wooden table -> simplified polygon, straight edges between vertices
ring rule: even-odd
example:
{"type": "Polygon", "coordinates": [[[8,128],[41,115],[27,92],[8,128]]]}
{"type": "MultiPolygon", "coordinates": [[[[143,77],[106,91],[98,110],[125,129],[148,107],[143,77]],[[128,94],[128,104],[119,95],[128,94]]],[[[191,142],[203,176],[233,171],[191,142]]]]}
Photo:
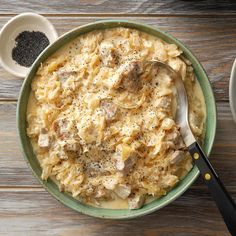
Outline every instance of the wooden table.
{"type": "MultiPolygon", "coordinates": [[[[65,236],[84,235],[143,235],[150,236],[154,235],[163,236],[224,236],[229,235],[223,222],[207,189],[200,179],[180,198],[165,208],[147,216],[132,220],[126,221],[96,219],[76,212],[67,208],[55,200],[41,187],[28,168],[20,151],[16,128],[16,105],[19,91],[23,80],[10,75],[0,67],[0,235],[61,235],[65,236]]],[[[13,16],[18,13],[30,11],[45,15],[54,24],[60,35],[77,26],[103,19],[128,19],[146,23],[157,27],[170,33],[188,45],[200,61],[208,74],[214,90],[218,111],[218,123],[216,139],[211,158],[212,162],[232,196],[236,199],[236,126],[233,122],[229,107],[228,92],[228,85],[231,66],[236,55],[236,1],[231,0],[206,1],[156,0],[114,1],[98,0],[64,1],[0,0],[0,28],[13,16]]]]}

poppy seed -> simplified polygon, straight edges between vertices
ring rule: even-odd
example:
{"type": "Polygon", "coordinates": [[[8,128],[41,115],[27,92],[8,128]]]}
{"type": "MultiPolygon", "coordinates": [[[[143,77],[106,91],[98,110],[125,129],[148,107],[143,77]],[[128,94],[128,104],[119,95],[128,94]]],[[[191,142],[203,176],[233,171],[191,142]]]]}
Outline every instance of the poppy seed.
{"type": "Polygon", "coordinates": [[[44,33],[37,31],[31,31],[33,32],[27,31],[23,31],[16,37],[15,42],[16,42],[15,46],[12,51],[12,59],[18,63],[20,65],[26,67],[30,67],[41,52],[49,45],[49,41],[47,37],[44,33]]]}

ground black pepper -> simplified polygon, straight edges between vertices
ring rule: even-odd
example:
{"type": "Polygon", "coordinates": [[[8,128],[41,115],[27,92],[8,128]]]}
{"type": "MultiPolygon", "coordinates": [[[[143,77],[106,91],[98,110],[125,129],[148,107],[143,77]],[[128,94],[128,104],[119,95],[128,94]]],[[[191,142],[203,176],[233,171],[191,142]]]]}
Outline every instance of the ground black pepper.
{"type": "Polygon", "coordinates": [[[49,41],[47,37],[44,33],[37,31],[23,31],[17,36],[15,40],[16,44],[12,51],[12,59],[18,63],[20,65],[26,67],[30,67],[41,52],[49,45],[49,41]]]}

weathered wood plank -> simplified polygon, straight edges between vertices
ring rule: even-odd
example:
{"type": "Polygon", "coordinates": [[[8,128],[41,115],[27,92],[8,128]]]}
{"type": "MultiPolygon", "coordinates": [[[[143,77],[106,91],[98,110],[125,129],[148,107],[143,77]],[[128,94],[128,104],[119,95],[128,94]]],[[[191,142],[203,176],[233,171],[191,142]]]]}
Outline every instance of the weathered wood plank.
{"type": "Polygon", "coordinates": [[[0,191],[0,235],[16,235],[20,236],[29,235],[35,235],[39,236],[50,235],[70,236],[75,235],[88,235],[92,236],[105,235],[140,235],[155,236],[153,235],[170,236],[174,235],[177,236],[229,236],[229,235],[215,205],[206,189],[196,190],[192,189],[171,204],[156,212],[140,218],[125,221],[97,219],[80,214],[65,207],[54,199],[47,193],[43,190],[31,191],[33,190],[5,191],[0,191]]]}
{"type": "Polygon", "coordinates": [[[29,11],[43,13],[52,13],[56,14],[61,13],[98,13],[102,14],[106,13],[114,13],[119,14],[130,13],[161,14],[207,14],[217,13],[218,14],[232,13],[236,13],[236,5],[235,1],[231,0],[224,1],[224,0],[214,1],[196,1],[158,0],[154,1],[148,0],[133,0],[129,1],[123,0],[118,1],[114,0],[100,0],[96,1],[86,0],[78,1],[74,0],[66,1],[58,1],[54,0],[50,1],[19,0],[9,1],[5,0],[1,0],[1,4],[0,13],[19,13],[29,11]]]}
{"type": "Polygon", "coordinates": [[[16,120],[15,116],[16,110],[16,104],[8,103],[4,104],[0,103],[0,171],[0,186],[11,186],[38,185],[37,181],[32,175],[32,174],[24,160],[20,148],[16,127],[16,120]]]}
{"type": "MultiPolygon", "coordinates": [[[[236,54],[236,18],[204,18],[200,17],[196,18],[182,17],[157,17],[151,18],[143,17],[145,18],[133,17],[124,17],[124,19],[135,20],[155,26],[172,34],[187,45],[194,53],[203,65],[212,83],[217,101],[228,101],[228,85],[230,70],[236,54]]],[[[17,99],[21,84],[23,80],[10,75],[0,67],[0,99],[17,99]]],[[[78,26],[91,22],[109,18],[99,17],[48,17],[52,22],[60,34],[64,33],[69,30],[78,26]]],[[[0,29],[9,18],[9,17],[0,17],[0,29]]]]}
{"type": "MultiPolygon", "coordinates": [[[[9,103],[0,103],[0,175],[0,188],[7,187],[41,187],[27,166],[22,156],[17,135],[15,117],[16,104],[8,102],[9,103]]],[[[216,138],[214,147],[212,152],[211,159],[213,165],[230,191],[236,191],[236,160],[235,162],[236,154],[236,126],[233,122],[228,103],[218,103],[218,125],[216,138]]],[[[194,184],[193,188],[202,188],[203,183],[200,179],[194,184]]]]}

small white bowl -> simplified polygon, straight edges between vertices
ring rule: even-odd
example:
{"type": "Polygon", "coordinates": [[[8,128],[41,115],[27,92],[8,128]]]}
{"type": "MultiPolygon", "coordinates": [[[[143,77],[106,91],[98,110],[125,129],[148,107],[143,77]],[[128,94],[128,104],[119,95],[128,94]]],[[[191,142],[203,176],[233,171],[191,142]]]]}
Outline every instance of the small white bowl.
{"type": "Polygon", "coordinates": [[[231,72],[229,87],[229,94],[230,106],[233,117],[235,122],[236,122],[236,60],[235,58],[231,72]]]}
{"type": "Polygon", "coordinates": [[[15,45],[15,39],[21,32],[26,31],[39,31],[44,33],[48,37],[50,44],[54,42],[58,37],[58,35],[53,25],[44,17],[40,15],[33,13],[23,13],[14,17],[6,23],[0,32],[0,62],[3,68],[10,73],[18,77],[24,77],[28,72],[30,68],[21,66],[15,62],[12,58],[12,50],[15,45]]]}

